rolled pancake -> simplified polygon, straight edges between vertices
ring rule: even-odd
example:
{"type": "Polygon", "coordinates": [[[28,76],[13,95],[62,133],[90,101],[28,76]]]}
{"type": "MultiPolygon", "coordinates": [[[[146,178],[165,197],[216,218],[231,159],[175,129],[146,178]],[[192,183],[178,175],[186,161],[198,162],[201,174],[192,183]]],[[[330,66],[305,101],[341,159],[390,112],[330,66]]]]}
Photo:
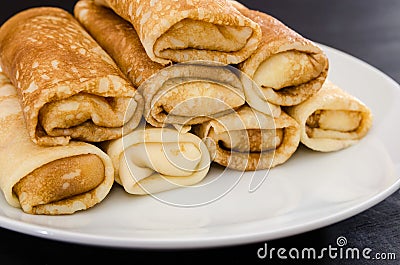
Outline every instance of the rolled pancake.
{"type": "Polygon", "coordinates": [[[132,25],[118,16],[110,9],[96,5],[91,1],[84,0],[77,3],[74,10],[76,17],[88,31],[113,58],[135,86],[140,86],[138,90],[145,96],[145,117],[150,124],[157,127],[161,127],[166,124],[171,124],[175,126],[190,125],[204,122],[213,117],[221,116],[243,105],[246,100],[249,105],[279,117],[280,108],[259,100],[257,85],[235,68],[216,63],[212,64],[199,61],[176,65],[166,68],[159,64],[152,61],[147,55],[132,25]]]}
{"type": "Polygon", "coordinates": [[[193,128],[194,133],[203,139],[210,153],[211,159],[215,162],[221,165],[232,169],[244,171],[251,171],[271,168],[286,162],[296,150],[299,144],[300,138],[300,131],[299,126],[296,121],[283,112],[278,118],[273,118],[255,110],[247,106],[244,106],[236,112],[204,123],[193,128]]]}
{"type": "MultiPolygon", "coordinates": [[[[144,110],[144,116],[147,122],[156,127],[162,127],[169,124],[181,126],[189,126],[203,123],[213,118],[221,117],[235,111],[246,103],[246,101],[251,102],[254,97],[250,94],[256,91],[247,88],[252,87],[254,83],[232,66],[228,66],[210,62],[200,62],[202,61],[177,64],[163,69],[144,82],[138,89],[140,93],[144,96],[145,105],[144,110]]],[[[271,116],[279,116],[281,107],[263,102],[262,105],[271,116]]]]}
{"type": "Polygon", "coordinates": [[[288,114],[299,122],[301,130],[301,142],[311,149],[318,151],[327,152],[340,150],[355,144],[361,140],[368,132],[372,125],[372,114],[369,108],[362,102],[328,80],[324,84],[322,88],[318,93],[299,105],[288,108],[288,114]]]}
{"type": "Polygon", "coordinates": [[[49,215],[70,214],[81,210],[85,210],[101,202],[109,192],[114,182],[114,172],[110,158],[98,148],[90,144],[81,142],[71,142],[65,146],[44,147],[34,144],[30,139],[19,102],[16,89],[4,74],[0,72],[0,143],[1,147],[0,152],[0,169],[0,186],[8,203],[15,207],[21,207],[24,212],[32,214],[45,214],[49,215]]]}
{"type": "Polygon", "coordinates": [[[0,28],[0,55],[1,67],[19,91],[20,98],[30,137],[36,143],[40,145],[66,145],[72,138],[90,142],[98,142],[117,138],[121,136],[123,131],[130,132],[137,126],[141,119],[143,108],[143,99],[110,57],[80,25],[69,13],[61,9],[44,7],[28,9],[12,17],[0,28]]]}
{"type": "Polygon", "coordinates": [[[286,26],[275,18],[264,13],[249,9],[239,3],[232,1],[235,7],[244,15],[259,24],[262,30],[262,40],[257,50],[245,61],[239,65],[239,69],[246,73],[259,85],[266,100],[275,104],[283,106],[288,106],[297,105],[314,94],[320,89],[326,78],[329,66],[328,60],[325,54],[317,45],[286,26]]]}
{"type": "Polygon", "coordinates": [[[114,13],[111,9],[94,4],[94,1],[86,0],[82,0],[77,2],[74,8],[74,12],[75,16],[82,25],[99,44],[114,60],[124,74],[128,77],[135,87],[139,87],[143,82],[163,68],[164,66],[151,60],[148,56],[135,30],[131,24],[114,13]]]}
{"type": "Polygon", "coordinates": [[[160,128],[138,128],[133,132],[119,139],[111,141],[107,143],[105,149],[107,153],[111,158],[115,169],[116,182],[123,186],[126,192],[139,195],[152,194],[177,188],[190,186],[198,183],[207,175],[210,165],[210,158],[206,147],[202,141],[196,136],[190,133],[180,133],[174,129],[160,128]]]}
{"type": "Polygon", "coordinates": [[[216,61],[227,64],[236,64],[246,59],[256,50],[261,38],[261,31],[258,25],[238,12],[227,0],[179,0],[172,2],[168,0],[153,1],[149,0],[96,0],[96,4],[108,6],[124,19],[130,22],[134,27],[149,57],[154,61],[164,65],[174,62],[184,62],[198,60],[216,61]]]}

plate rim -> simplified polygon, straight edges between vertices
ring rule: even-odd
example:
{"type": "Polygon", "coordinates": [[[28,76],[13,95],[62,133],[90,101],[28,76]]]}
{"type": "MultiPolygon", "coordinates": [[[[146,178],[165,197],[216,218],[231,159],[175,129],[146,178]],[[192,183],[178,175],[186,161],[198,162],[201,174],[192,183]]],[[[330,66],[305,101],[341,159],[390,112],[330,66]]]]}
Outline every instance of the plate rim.
{"type": "MultiPolygon", "coordinates": [[[[142,249],[196,249],[214,247],[225,247],[272,240],[292,236],[324,227],[344,220],[354,216],[380,203],[397,191],[400,187],[400,176],[396,174],[397,180],[385,189],[350,207],[315,220],[284,228],[275,229],[272,231],[261,231],[243,234],[235,234],[217,238],[204,237],[200,238],[188,238],[160,239],[127,238],[104,236],[66,230],[61,228],[55,228],[14,219],[0,214],[0,227],[13,231],[50,240],[83,245],[108,247],[115,248],[142,249]]],[[[353,55],[338,49],[319,42],[314,42],[324,50],[328,50],[332,53],[347,57],[360,64],[364,67],[385,79],[395,87],[400,90],[400,84],[396,82],[393,78],[374,66],[353,55]]],[[[250,221],[256,223],[262,220],[250,221]]]]}

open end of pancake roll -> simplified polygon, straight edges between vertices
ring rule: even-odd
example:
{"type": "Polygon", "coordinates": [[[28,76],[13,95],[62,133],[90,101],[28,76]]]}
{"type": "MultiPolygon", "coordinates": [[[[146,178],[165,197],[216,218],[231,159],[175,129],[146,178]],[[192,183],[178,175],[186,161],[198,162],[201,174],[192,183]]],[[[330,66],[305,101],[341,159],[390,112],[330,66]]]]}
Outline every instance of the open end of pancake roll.
{"type": "Polygon", "coordinates": [[[210,164],[209,154],[205,145],[198,137],[190,133],[181,133],[173,129],[145,127],[136,129],[135,131],[125,136],[121,139],[110,141],[107,145],[105,149],[107,153],[112,159],[115,169],[116,181],[123,186],[128,193],[141,195],[148,194],[152,194],[177,188],[192,186],[198,183],[205,177],[209,170],[210,164]]]}
{"type": "Polygon", "coordinates": [[[101,159],[97,156],[92,154],[83,155],[65,158],[53,161],[36,169],[28,175],[23,178],[13,187],[13,191],[18,198],[21,206],[24,211],[29,213],[44,212],[48,204],[58,203],[63,204],[62,201],[73,200],[75,196],[83,194],[96,188],[104,181],[105,175],[105,168],[101,159]]]}
{"type": "Polygon", "coordinates": [[[318,60],[321,55],[317,55],[298,52],[299,51],[289,50],[290,51],[281,52],[274,55],[262,62],[258,68],[254,76],[254,80],[263,87],[279,90],[293,86],[297,86],[308,82],[317,77],[322,73],[324,65],[318,60]]]}
{"type": "Polygon", "coordinates": [[[253,33],[253,29],[249,27],[218,25],[208,22],[198,21],[188,18],[182,20],[175,24],[157,40],[154,46],[154,50],[156,55],[163,58],[167,58],[177,62],[182,55],[176,54],[185,50],[189,51],[193,49],[200,50],[205,50],[225,52],[226,53],[239,51],[245,47],[253,33]],[[186,35],[190,32],[190,36],[186,35]],[[212,41],[209,40],[211,36],[212,41]]]}
{"type": "Polygon", "coordinates": [[[172,62],[184,62],[198,60],[207,60],[230,64],[240,63],[251,55],[257,47],[261,38],[261,31],[258,25],[238,12],[228,0],[209,0],[205,1],[193,0],[179,0],[172,3],[168,0],[152,1],[137,1],[103,0],[95,3],[110,7],[114,12],[132,24],[136,31],[147,53],[152,60],[161,64],[166,65],[172,62]]]}
{"type": "Polygon", "coordinates": [[[370,110],[365,104],[355,97],[349,94],[328,80],[327,80],[321,89],[318,93],[299,105],[288,108],[288,113],[300,123],[302,132],[301,137],[301,142],[313,150],[329,152],[343,149],[356,143],[364,137],[372,126],[372,115],[370,110]]]}
{"type": "Polygon", "coordinates": [[[209,150],[211,158],[213,161],[221,165],[232,169],[244,171],[251,171],[272,168],[287,161],[296,150],[300,140],[300,132],[299,127],[296,121],[283,112],[279,117],[274,118],[252,109],[248,106],[244,106],[236,112],[193,127],[193,132],[201,138],[202,138],[209,150]]]}
{"type": "Polygon", "coordinates": [[[168,124],[179,125],[189,125],[198,124],[206,121],[213,117],[218,117],[234,111],[245,103],[245,97],[242,84],[237,75],[229,68],[216,63],[206,62],[195,62],[191,63],[184,63],[165,68],[142,84],[138,89],[144,96],[145,102],[144,118],[151,124],[156,127],[161,127],[168,124]]]}
{"type": "Polygon", "coordinates": [[[303,37],[291,29],[275,18],[259,11],[251,10],[237,2],[232,1],[233,5],[244,15],[259,24],[262,30],[262,40],[257,50],[245,61],[238,67],[251,77],[259,85],[266,100],[272,103],[283,106],[288,106],[297,105],[317,92],[321,87],[327,76],[329,65],[327,57],[319,47],[309,40],[303,37]]]}
{"type": "Polygon", "coordinates": [[[273,151],[282,144],[283,137],[283,129],[272,130],[270,129],[256,129],[238,130],[227,132],[216,133],[214,129],[211,129],[209,133],[209,137],[213,139],[215,143],[217,143],[220,148],[230,152],[247,153],[245,152],[256,153],[273,151]]]}
{"type": "Polygon", "coordinates": [[[130,131],[137,126],[143,107],[143,99],[139,94],[136,98],[124,97],[104,97],[82,92],[65,99],[45,104],[39,111],[38,122],[36,130],[36,134],[43,137],[44,143],[48,138],[55,137],[66,137],[91,142],[99,142],[120,137],[123,131],[130,131]]]}
{"type": "Polygon", "coordinates": [[[343,139],[347,138],[354,139],[358,136],[355,135],[350,135],[346,136],[341,134],[343,133],[347,134],[353,132],[354,132],[360,127],[362,119],[362,112],[358,111],[335,110],[325,109],[319,109],[309,116],[306,122],[306,132],[309,137],[318,138],[324,138],[333,136],[338,139],[343,139]]]}

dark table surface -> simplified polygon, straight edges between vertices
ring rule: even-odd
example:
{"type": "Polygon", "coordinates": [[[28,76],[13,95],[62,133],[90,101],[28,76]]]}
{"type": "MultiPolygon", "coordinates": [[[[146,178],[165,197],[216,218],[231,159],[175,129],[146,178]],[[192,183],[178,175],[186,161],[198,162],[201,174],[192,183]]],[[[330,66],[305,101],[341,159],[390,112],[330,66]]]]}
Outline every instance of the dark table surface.
{"type": "MultiPolygon", "coordinates": [[[[400,83],[400,0],[341,0],[331,1],[309,0],[282,0],[278,1],[242,0],[248,6],[271,14],[307,38],[338,49],[360,58],[384,72],[400,83]]],[[[113,260],[113,264],[174,263],[188,263],[219,260],[229,263],[239,263],[243,264],[259,262],[266,264],[285,263],[281,260],[261,260],[257,258],[257,250],[265,245],[263,241],[244,245],[193,250],[142,250],[107,248],[60,242],[31,236],[0,228],[0,264],[64,264],[81,263],[84,257],[88,258],[92,263],[113,260]]],[[[397,191],[381,203],[355,216],[341,222],[319,229],[298,235],[267,242],[269,248],[300,248],[313,247],[318,249],[334,244],[338,236],[345,236],[352,247],[361,249],[368,247],[377,252],[388,252],[396,254],[396,260],[392,261],[343,260],[321,259],[317,264],[400,264],[400,192],[397,191]]],[[[0,24],[17,12],[32,6],[59,6],[71,11],[75,1],[34,1],[14,0],[3,3],[1,10],[0,24]]],[[[305,260],[296,263],[305,265],[305,260]]]]}

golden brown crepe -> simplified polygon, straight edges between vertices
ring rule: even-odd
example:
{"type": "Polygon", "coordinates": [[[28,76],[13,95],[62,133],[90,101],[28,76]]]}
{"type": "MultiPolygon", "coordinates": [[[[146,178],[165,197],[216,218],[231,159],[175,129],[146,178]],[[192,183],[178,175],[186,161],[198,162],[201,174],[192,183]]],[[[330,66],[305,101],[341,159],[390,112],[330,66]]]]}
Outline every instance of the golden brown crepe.
{"type": "Polygon", "coordinates": [[[128,132],[133,130],[140,121],[143,109],[143,101],[141,96],[130,83],[107,53],[101,48],[69,13],[61,9],[45,7],[43,8],[33,8],[19,13],[7,21],[0,29],[0,56],[1,66],[4,72],[18,89],[30,137],[36,143],[43,145],[65,145],[72,139],[78,139],[91,142],[97,142],[121,137],[123,131],[128,132]]]}
{"type": "Polygon", "coordinates": [[[114,172],[110,158],[98,148],[91,144],[80,142],[71,142],[65,146],[45,147],[34,144],[30,139],[19,102],[16,89],[4,74],[0,72],[0,158],[0,186],[8,203],[15,207],[21,207],[24,212],[32,214],[46,214],[50,215],[69,214],[92,207],[102,201],[110,191],[114,181],[114,172]]]}
{"type": "Polygon", "coordinates": [[[126,192],[139,195],[152,194],[177,188],[191,186],[200,182],[208,173],[210,166],[210,159],[208,151],[203,142],[196,136],[190,133],[180,133],[174,129],[143,127],[135,130],[131,133],[119,139],[111,141],[106,144],[105,150],[112,159],[115,170],[116,182],[123,186],[126,192]]]}
{"type": "Polygon", "coordinates": [[[301,130],[301,142],[305,145],[313,150],[327,152],[340,150],[350,146],[360,141],[368,132],[372,125],[372,114],[369,108],[362,102],[328,80],[327,80],[319,92],[304,102],[296,106],[291,107],[287,109],[289,115],[293,117],[300,124],[301,130]]]}
{"type": "Polygon", "coordinates": [[[152,61],[147,55],[134,28],[131,24],[114,13],[111,9],[101,6],[95,5],[93,0],[81,0],[75,5],[74,12],[76,18],[107,53],[112,57],[124,74],[128,77],[135,87],[138,87],[152,75],[165,67],[160,64],[152,61]]]}
{"type": "Polygon", "coordinates": [[[225,115],[233,111],[245,103],[245,96],[239,80],[229,69],[219,65],[207,64],[186,63],[172,66],[164,69],[160,72],[149,79],[139,87],[139,90],[144,96],[145,103],[144,116],[147,122],[156,127],[162,127],[168,124],[187,125],[199,124],[208,120],[212,117],[217,117],[225,115]]]}
{"type": "Polygon", "coordinates": [[[124,19],[130,22],[134,27],[148,55],[154,61],[166,65],[172,62],[184,62],[198,60],[216,61],[227,64],[235,64],[243,61],[253,53],[259,44],[261,36],[261,31],[258,25],[238,12],[229,1],[223,0],[179,0],[172,2],[168,0],[96,0],[96,4],[108,6],[124,19]]]}
{"type": "Polygon", "coordinates": [[[247,60],[240,64],[239,69],[246,73],[251,78],[260,86],[263,94],[268,101],[281,106],[288,106],[297,105],[317,92],[321,87],[326,78],[329,66],[328,59],[322,50],[312,42],[289,28],[275,18],[264,13],[249,9],[239,3],[232,1],[235,7],[244,15],[259,24],[262,30],[262,41],[258,48],[247,60]]]}
{"type": "MultiPolygon", "coordinates": [[[[254,83],[239,72],[236,68],[219,64],[202,62],[194,62],[177,64],[163,69],[159,72],[151,77],[138,88],[139,92],[144,95],[145,106],[144,111],[144,116],[147,122],[156,127],[162,127],[171,123],[174,127],[189,126],[202,123],[214,118],[221,117],[235,111],[247,102],[252,103],[254,90],[248,89],[253,87],[254,83]]],[[[270,115],[279,116],[281,107],[263,102],[262,106],[270,115]]]]}
{"type": "Polygon", "coordinates": [[[300,131],[299,126],[296,121],[283,112],[278,118],[273,118],[255,110],[247,106],[244,106],[236,112],[204,123],[193,128],[193,132],[201,138],[202,138],[208,148],[212,160],[221,165],[233,169],[251,171],[271,168],[286,162],[296,150],[299,144],[300,138],[300,131]]]}

